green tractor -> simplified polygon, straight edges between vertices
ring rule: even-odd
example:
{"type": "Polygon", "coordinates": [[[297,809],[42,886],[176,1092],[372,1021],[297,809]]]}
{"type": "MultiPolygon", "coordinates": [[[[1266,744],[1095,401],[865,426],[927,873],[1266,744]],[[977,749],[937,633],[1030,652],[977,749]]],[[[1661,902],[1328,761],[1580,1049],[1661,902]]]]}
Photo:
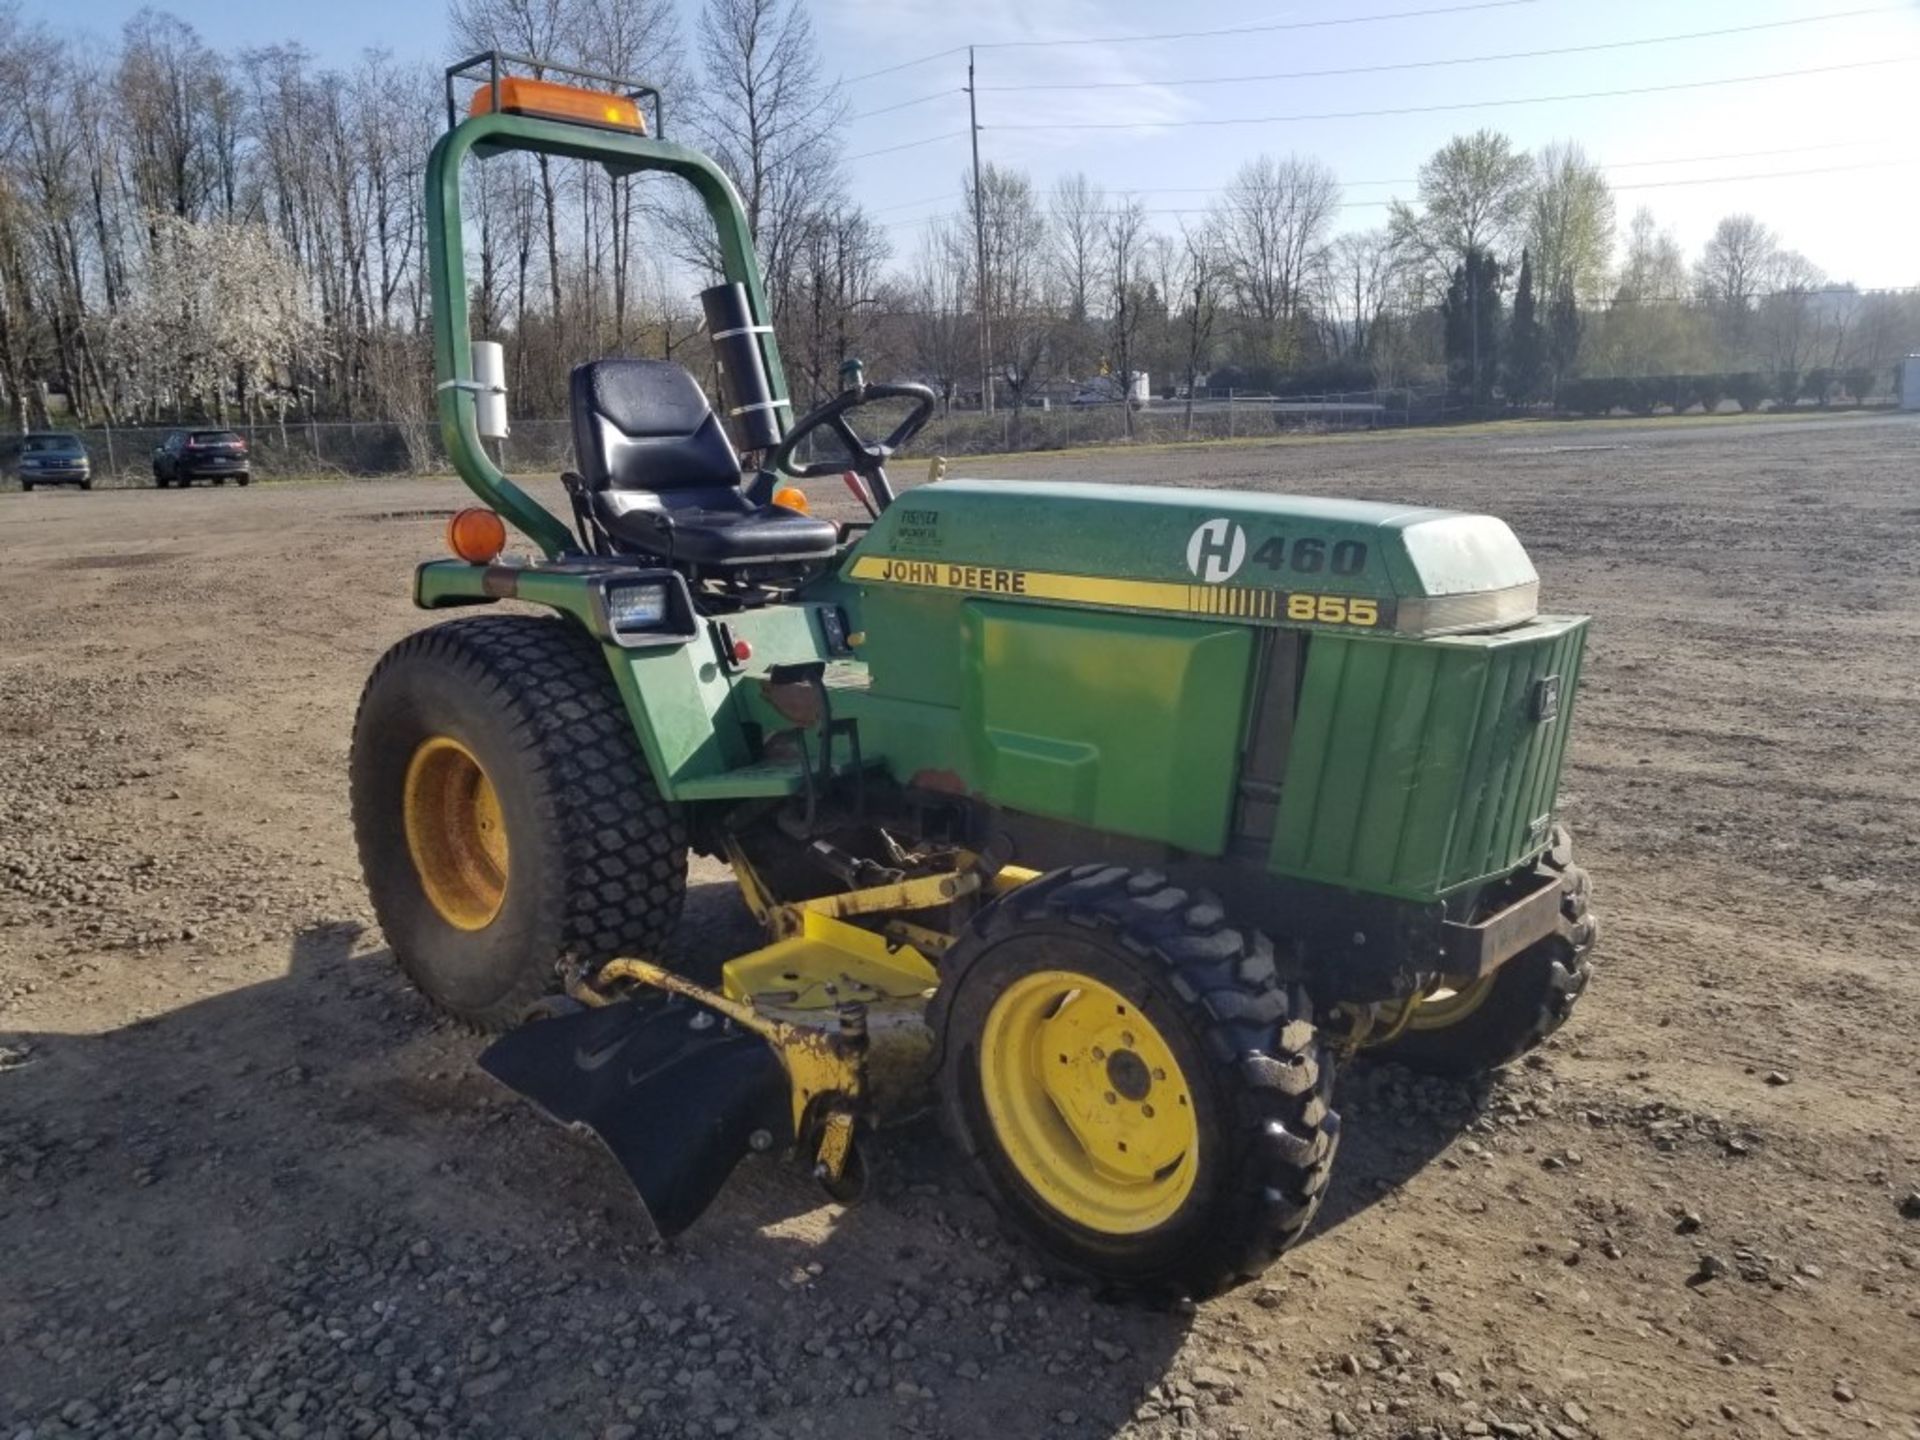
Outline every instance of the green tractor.
{"type": "Polygon", "coordinates": [[[1256,1274],[1309,1227],[1337,1149],[1336,1066],[1362,1048],[1427,1071],[1466,1076],[1511,1062],[1562,1024],[1588,980],[1596,922],[1555,810],[1587,620],[1537,613],[1537,574],[1506,524],[1485,516],[1368,503],[1142,486],[941,479],[896,497],[885,467],[934,409],[927,389],[864,383],[793,419],[750,236],[736,192],[710,158],[647,132],[640,87],[527,79],[494,54],[448,72],[449,123],[427,169],[439,415],[452,461],[486,506],[455,517],[451,558],[420,565],[413,596],[430,611],[516,600],[552,613],[459,617],[409,636],[378,662],[358,709],[351,760],[353,822],[374,907],[400,965],[437,1007],[494,1038],[480,1064],[559,1121],[597,1135],[625,1169],[661,1235],[689,1226],[749,1151],[793,1156],[839,1198],[859,1190],[871,1130],[933,1108],[997,1209],[1040,1250],[1102,1283],[1206,1295],[1256,1274]],[[686,370],[661,360],[599,359],[572,372],[575,460],[564,521],[500,473],[482,440],[503,428],[501,389],[470,330],[461,238],[461,163],[512,149],[682,177],[710,211],[725,279],[705,294],[724,417],[686,370]],[[715,967],[675,963],[689,851],[729,865],[766,942],[715,967]],[[847,472],[871,519],[835,524],[808,514],[787,479],[847,472]],[[866,440],[853,422],[876,401],[910,408],[883,443],[866,440]],[[504,516],[539,552],[506,559],[504,516]],[[455,84],[477,82],[467,117],[454,122],[455,84]],[[811,440],[846,454],[802,463],[811,440]]]}

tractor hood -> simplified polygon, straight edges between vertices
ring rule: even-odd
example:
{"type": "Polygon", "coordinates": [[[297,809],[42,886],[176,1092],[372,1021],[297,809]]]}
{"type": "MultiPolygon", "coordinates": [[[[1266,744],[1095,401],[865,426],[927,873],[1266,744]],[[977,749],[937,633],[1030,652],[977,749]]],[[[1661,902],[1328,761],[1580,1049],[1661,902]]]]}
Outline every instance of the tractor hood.
{"type": "Polygon", "coordinates": [[[905,492],[852,551],[842,575],[857,584],[969,591],[1001,598],[1231,617],[1255,623],[1324,625],[1422,636],[1504,628],[1535,617],[1538,575],[1510,527],[1495,517],[1427,508],[1249,492],[1065,482],[951,480],[905,492]]]}

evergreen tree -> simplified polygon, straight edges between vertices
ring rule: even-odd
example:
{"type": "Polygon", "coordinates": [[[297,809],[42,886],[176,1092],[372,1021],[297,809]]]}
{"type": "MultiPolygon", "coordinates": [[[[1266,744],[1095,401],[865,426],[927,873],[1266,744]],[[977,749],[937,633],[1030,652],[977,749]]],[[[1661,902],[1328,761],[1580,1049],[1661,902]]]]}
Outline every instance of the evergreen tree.
{"type": "Polygon", "coordinates": [[[1508,334],[1505,386],[1507,398],[1511,403],[1525,405],[1538,398],[1544,356],[1545,338],[1536,311],[1531,253],[1524,248],[1508,334]]]}
{"type": "Polygon", "coordinates": [[[1551,369],[1556,396],[1560,383],[1575,373],[1582,337],[1582,327],[1575,292],[1570,281],[1566,281],[1555,291],[1549,307],[1546,338],[1547,359],[1551,369]]]}
{"type": "Polygon", "coordinates": [[[1490,253],[1477,247],[1467,250],[1462,263],[1456,267],[1441,306],[1449,380],[1457,388],[1468,393],[1476,406],[1490,404],[1498,371],[1502,268],[1490,253]]]}

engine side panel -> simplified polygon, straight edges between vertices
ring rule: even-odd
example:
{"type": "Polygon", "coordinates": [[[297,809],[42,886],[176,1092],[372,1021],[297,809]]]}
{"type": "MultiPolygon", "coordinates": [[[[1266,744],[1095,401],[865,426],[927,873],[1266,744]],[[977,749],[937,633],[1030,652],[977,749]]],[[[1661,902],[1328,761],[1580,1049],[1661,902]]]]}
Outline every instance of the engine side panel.
{"type": "Polygon", "coordinates": [[[964,681],[961,716],[972,778],[979,792],[997,804],[1109,832],[1158,839],[1204,855],[1222,853],[1231,819],[1240,737],[1255,633],[1247,627],[974,601],[960,606],[964,681]]]}
{"type": "Polygon", "coordinates": [[[1507,872],[1537,853],[1547,841],[1571,723],[1587,623],[1578,617],[1546,617],[1508,631],[1417,642],[1328,635],[1312,637],[1269,865],[1287,876],[1413,899],[1435,896],[1507,872]]]}

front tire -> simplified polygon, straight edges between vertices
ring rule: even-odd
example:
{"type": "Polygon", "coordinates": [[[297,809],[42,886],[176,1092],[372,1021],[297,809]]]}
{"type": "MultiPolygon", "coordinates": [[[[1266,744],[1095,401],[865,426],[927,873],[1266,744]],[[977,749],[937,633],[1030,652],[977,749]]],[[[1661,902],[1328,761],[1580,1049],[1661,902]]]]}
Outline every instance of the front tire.
{"type": "Polygon", "coordinates": [[[1330,1105],[1334,1066],[1320,1042],[1305,990],[1278,980],[1268,940],[1227,925],[1219,905],[1146,871],[1088,865],[1035,879],[983,912],[948,953],[930,1016],[940,1048],[939,1085],[943,1121],[976,1178],[1017,1231],[1073,1270],[1125,1287],[1202,1297],[1254,1277],[1306,1231],[1320,1202],[1337,1145],[1340,1124],[1330,1105]]]}
{"type": "Polygon", "coordinates": [[[659,796],[598,643],[568,619],[495,616],[456,620],[416,633],[389,650],[366,683],[355,724],[350,768],[353,821],[362,865],[376,914],[401,967],[432,1003],[456,1018],[487,1032],[509,1028],[572,967],[591,967],[620,955],[658,955],[678,918],[685,890],[686,838],[683,815],[659,796]]]}

